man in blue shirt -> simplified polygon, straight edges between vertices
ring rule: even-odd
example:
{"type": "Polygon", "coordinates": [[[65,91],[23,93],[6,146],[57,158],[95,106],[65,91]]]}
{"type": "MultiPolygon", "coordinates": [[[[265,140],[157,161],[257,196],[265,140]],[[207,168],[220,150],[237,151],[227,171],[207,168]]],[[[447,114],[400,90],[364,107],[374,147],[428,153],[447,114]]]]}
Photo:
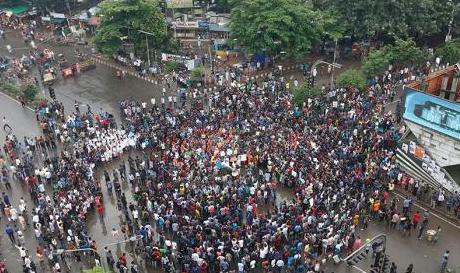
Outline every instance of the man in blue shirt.
{"type": "Polygon", "coordinates": [[[11,240],[12,244],[15,244],[16,243],[14,235],[14,228],[9,225],[7,225],[5,229],[6,234],[8,235],[10,240],[11,240]]]}

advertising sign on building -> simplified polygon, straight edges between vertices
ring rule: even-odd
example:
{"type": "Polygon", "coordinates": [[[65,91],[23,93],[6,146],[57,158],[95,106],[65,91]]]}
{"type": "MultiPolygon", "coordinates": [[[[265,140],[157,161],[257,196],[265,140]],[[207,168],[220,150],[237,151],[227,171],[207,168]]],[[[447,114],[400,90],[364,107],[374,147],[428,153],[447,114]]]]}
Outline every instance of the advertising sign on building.
{"type": "Polygon", "coordinates": [[[167,8],[171,9],[186,8],[193,8],[193,0],[166,0],[167,8]]]}
{"type": "Polygon", "coordinates": [[[405,109],[403,117],[405,119],[440,133],[451,137],[460,140],[460,105],[446,100],[441,99],[438,97],[426,94],[407,87],[405,89],[405,109]]]}
{"type": "Polygon", "coordinates": [[[199,25],[197,21],[178,21],[173,23],[176,28],[188,28],[192,29],[195,28],[195,29],[199,27],[199,25]]]}

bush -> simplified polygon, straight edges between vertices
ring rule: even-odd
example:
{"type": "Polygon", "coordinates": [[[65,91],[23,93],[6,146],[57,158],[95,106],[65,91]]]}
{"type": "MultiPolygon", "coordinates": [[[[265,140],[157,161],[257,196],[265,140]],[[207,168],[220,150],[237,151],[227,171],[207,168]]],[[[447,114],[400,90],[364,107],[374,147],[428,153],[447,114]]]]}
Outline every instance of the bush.
{"type": "Polygon", "coordinates": [[[21,95],[21,93],[20,89],[16,85],[6,82],[1,82],[0,85],[1,92],[2,91],[11,96],[16,97],[20,95],[21,95]]]}
{"type": "Polygon", "coordinates": [[[28,84],[22,88],[22,92],[25,98],[30,102],[34,101],[38,93],[38,89],[35,85],[31,84],[28,84]]]}
{"type": "Polygon", "coordinates": [[[165,67],[165,71],[168,73],[170,73],[178,68],[178,66],[179,66],[177,62],[173,61],[168,61],[170,62],[166,62],[164,66],[165,67]]]}
{"type": "Polygon", "coordinates": [[[390,64],[399,67],[409,66],[418,64],[422,62],[426,57],[426,52],[417,46],[414,40],[410,39],[404,40],[400,39],[396,39],[394,44],[385,46],[377,50],[371,51],[364,61],[362,69],[364,73],[367,78],[371,78],[381,73],[387,69],[390,64]]]}
{"type": "Polygon", "coordinates": [[[200,81],[202,76],[203,74],[204,76],[204,66],[201,65],[193,69],[191,73],[191,77],[192,81],[200,81]]]}
{"type": "Polygon", "coordinates": [[[308,98],[316,97],[320,97],[321,95],[321,91],[320,89],[316,87],[312,87],[307,84],[302,84],[293,90],[293,101],[295,105],[301,107],[306,102],[307,102],[308,98]]]}
{"type": "Polygon", "coordinates": [[[445,63],[454,64],[458,62],[460,62],[460,39],[455,39],[443,44],[435,50],[437,56],[441,57],[443,62],[445,63]]]}
{"type": "Polygon", "coordinates": [[[344,72],[338,76],[337,81],[338,86],[341,87],[348,87],[350,86],[358,88],[360,91],[364,91],[366,87],[366,80],[362,71],[354,69],[349,69],[344,72]]]}

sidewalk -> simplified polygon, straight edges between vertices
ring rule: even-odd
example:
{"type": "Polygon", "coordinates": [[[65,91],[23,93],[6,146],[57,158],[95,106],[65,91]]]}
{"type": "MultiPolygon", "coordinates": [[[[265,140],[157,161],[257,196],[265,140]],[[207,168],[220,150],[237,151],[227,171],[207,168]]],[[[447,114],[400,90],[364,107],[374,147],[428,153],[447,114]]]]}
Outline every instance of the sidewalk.
{"type": "Polygon", "coordinates": [[[460,219],[457,218],[455,214],[455,208],[454,208],[449,212],[446,207],[445,201],[444,204],[437,206],[434,208],[428,203],[427,202],[426,198],[431,198],[431,191],[426,195],[429,197],[423,196],[419,196],[415,197],[409,192],[399,187],[395,187],[394,194],[398,196],[398,197],[409,198],[413,199],[416,204],[426,210],[428,210],[434,212],[443,216],[456,224],[460,224],[460,219]]]}
{"type": "MultiPolygon", "coordinates": [[[[91,59],[96,63],[101,64],[114,69],[122,71],[127,75],[132,76],[150,83],[156,85],[161,85],[161,76],[156,76],[148,75],[144,77],[140,76],[132,67],[126,66],[121,65],[110,59],[99,55],[91,55],[91,59]]],[[[249,78],[247,79],[256,80],[267,77],[272,74],[274,68],[266,68],[261,70],[249,73],[244,73],[243,76],[249,78]]],[[[282,73],[297,72],[301,72],[300,68],[300,64],[284,64],[280,63],[282,66],[282,73]]],[[[208,88],[205,88],[204,91],[210,91],[216,88],[218,84],[212,83],[213,84],[208,84],[208,88]]]]}

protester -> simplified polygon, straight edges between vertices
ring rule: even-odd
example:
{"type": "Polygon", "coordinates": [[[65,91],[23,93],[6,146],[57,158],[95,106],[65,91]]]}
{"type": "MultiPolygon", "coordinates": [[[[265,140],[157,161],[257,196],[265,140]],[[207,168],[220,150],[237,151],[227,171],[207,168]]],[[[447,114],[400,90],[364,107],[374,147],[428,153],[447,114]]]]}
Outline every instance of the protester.
{"type": "MultiPolygon", "coordinates": [[[[369,86],[368,92],[361,92],[353,87],[330,90],[325,88],[323,96],[307,100],[304,104],[294,105],[288,82],[280,78],[267,78],[259,82],[241,82],[237,72],[227,71],[226,81],[219,75],[219,87],[214,95],[192,90],[192,108],[186,104],[185,75],[175,74],[183,107],[174,107],[172,100],[162,102],[162,106],[127,100],[120,103],[123,122],[118,127],[112,115],[101,110],[83,112],[76,100],[74,105],[75,111],[65,114],[63,105],[57,101],[41,101],[35,113],[44,135],[19,141],[10,135],[4,143],[5,157],[11,164],[15,179],[24,183],[34,203],[30,210],[31,223],[38,245],[36,259],[47,256],[51,271],[60,272],[66,265],[66,255],[56,255],[56,249],[74,250],[91,248],[97,254],[97,239],[90,238],[86,221],[89,214],[97,213],[102,221],[107,217],[103,205],[104,194],[113,195],[121,215],[122,225],[109,228],[114,242],[121,243],[138,234],[142,239],[131,245],[134,252],[140,254],[148,266],[168,271],[211,272],[236,270],[246,272],[261,268],[267,271],[319,272],[326,257],[349,253],[362,245],[356,229],[367,229],[369,220],[385,222],[394,229],[409,230],[419,222],[418,212],[411,217],[411,200],[404,201],[403,210],[399,211],[395,200],[389,197],[390,184],[408,185],[410,180],[395,164],[395,150],[400,134],[393,115],[382,112],[382,105],[393,93],[391,76],[369,86]],[[123,187],[128,183],[134,194],[131,202],[123,187]],[[121,165],[112,172],[105,167],[114,161],[121,165]],[[98,169],[102,171],[105,183],[100,183],[95,174],[98,169]],[[280,197],[279,188],[290,192],[288,199],[280,197]]],[[[119,256],[104,247],[105,259],[92,255],[96,264],[104,260],[113,270],[139,272],[138,264],[129,262],[125,253],[119,256]]],[[[20,223],[21,230],[27,228],[27,215],[19,208],[24,223],[4,192],[2,203],[10,221],[20,223]]],[[[6,231],[12,243],[16,244],[15,229],[8,225],[6,231]]],[[[419,239],[427,227],[429,217],[425,214],[419,232],[419,239]]],[[[81,261],[81,256],[75,251],[72,260],[81,261]]],[[[33,266],[25,262],[25,269],[32,273],[33,266]]]]}

